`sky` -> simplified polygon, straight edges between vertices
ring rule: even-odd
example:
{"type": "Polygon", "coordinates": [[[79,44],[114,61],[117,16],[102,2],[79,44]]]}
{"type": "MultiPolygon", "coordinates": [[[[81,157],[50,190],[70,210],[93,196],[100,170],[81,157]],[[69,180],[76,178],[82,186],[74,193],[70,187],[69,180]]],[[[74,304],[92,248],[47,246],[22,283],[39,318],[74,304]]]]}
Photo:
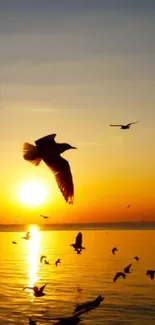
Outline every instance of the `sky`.
{"type": "Polygon", "coordinates": [[[155,65],[154,61],[155,51],[155,2],[138,0],[96,0],[92,1],[48,0],[40,1],[0,0],[0,144],[1,148],[0,171],[0,223],[18,223],[41,222],[40,213],[50,215],[49,222],[102,222],[155,220],[155,153],[154,148],[155,130],[154,126],[155,116],[155,65]],[[77,147],[77,151],[71,150],[63,154],[70,164],[73,176],[75,192],[74,205],[67,205],[57,186],[53,175],[43,162],[37,168],[23,159],[22,154],[22,146],[24,142],[34,143],[36,139],[51,133],[57,133],[56,142],[66,142],[77,147]],[[34,207],[28,206],[20,202],[19,196],[21,187],[31,180],[38,181],[46,186],[48,193],[47,200],[42,205],[34,207]],[[137,120],[141,120],[129,130],[123,131],[118,128],[111,128],[108,124],[125,124],[137,120]],[[131,204],[130,209],[126,208],[127,204],[131,204]]]}

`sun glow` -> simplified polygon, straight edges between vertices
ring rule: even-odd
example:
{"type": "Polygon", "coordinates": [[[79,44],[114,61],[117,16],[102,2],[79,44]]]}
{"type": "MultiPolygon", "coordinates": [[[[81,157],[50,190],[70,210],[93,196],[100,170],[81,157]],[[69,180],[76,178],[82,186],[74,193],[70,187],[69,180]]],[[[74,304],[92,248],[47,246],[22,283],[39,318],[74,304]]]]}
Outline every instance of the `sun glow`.
{"type": "Polygon", "coordinates": [[[19,197],[20,201],[26,205],[31,206],[37,206],[42,204],[47,198],[47,189],[44,184],[38,181],[28,181],[21,187],[19,193],[19,197]]]}
{"type": "MultiPolygon", "coordinates": [[[[33,287],[36,283],[38,281],[38,277],[37,275],[39,262],[40,246],[40,233],[37,226],[31,226],[30,230],[29,228],[30,234],[30,238],[28,241],[28,255],[29,271],[28,275],[29,279],[28,285],[29,287],[33,287]]],[[[31,290],[30,294],[33,295],[33,293],[31,290]]]]}

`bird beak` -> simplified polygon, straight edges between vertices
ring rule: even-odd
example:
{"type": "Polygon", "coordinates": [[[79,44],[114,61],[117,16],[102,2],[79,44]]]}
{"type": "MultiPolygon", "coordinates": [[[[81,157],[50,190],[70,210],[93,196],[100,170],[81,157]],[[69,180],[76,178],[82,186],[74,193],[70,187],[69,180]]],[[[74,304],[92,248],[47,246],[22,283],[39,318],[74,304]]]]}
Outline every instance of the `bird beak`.
{"type": "Polygon", "coordinates": [[[71,148],[73,149],[77,149],[77,148],[72,146],[71,148]]]}

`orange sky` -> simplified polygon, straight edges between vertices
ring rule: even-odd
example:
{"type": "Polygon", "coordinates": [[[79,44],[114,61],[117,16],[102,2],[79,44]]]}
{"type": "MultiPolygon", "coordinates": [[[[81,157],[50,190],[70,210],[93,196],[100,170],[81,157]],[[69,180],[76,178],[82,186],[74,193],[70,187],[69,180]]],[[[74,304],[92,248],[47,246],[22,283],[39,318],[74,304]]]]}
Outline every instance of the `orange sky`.
{"type": "Polygon", "coordinates": [[[0,17],[1,24],[0,39],[2,50],[0,54],[1,81],[0,88],[0,141],[1,147],[0,176],[1,190],[0,188],[1,223],[20,223],[33,222],[37,223],[41,221],[40,214],[47,214],[51,216],[48,222],[105,222],[131,220],[154,220],[155,216],[155,156],[154,147],[155,131],[154,127],[155,113],[155,70],[154,61],[155,47],[153,42],[155,29],[155,11],[144,3],[137,1],[137,6],[121,6],[121,0],[118,8],[108,5],[104,5],[106,1],[96,1],[96,5],[84,8],[81,1],[75,6],[68,1],[68,11],[51,1],[45,8],[42,2],[38,1],[38,8],[34,10],[33,5],[29,2],[23,6],[10,5],[8,10],[1,10],[0,17]],[[70,150],[62,155],[70,162],[75,188],[75,197],[73,206],[67,205],[58,188],[52,174],[43,162],[38,168],[22,159],[22,144],[26,141],[32,143],[38,138],[51,133],[57,133],[56,142],[66,142],[77,147],[78,151],[70,150]],[[38,180],[48,188],[48,197],[46,202],[38,207],[29,207],[22,204],[19,199],[19,187],[30,180],[38,180]],[[109,124],[127,123],[140,119],[140,123],[136,124],[129,130],[123,131],[118,128],[110,128],[109,124]],[[126,209],[127,204],[132,204],[131,209],[126,209]]]}

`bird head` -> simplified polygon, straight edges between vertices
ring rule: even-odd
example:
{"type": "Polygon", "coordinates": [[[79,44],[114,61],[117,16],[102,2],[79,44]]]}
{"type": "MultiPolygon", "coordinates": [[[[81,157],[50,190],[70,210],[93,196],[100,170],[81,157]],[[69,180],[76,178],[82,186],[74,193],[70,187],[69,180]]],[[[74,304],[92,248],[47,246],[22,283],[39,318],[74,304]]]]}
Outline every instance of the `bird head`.
{"type": "Polygon", "coordinates": [[[60,154],[67,150],[72,149],[77,149],[77,148],[72,146],[69,144],[65,143],[61,143],[59,146],[60,150],[60,154]]]}

